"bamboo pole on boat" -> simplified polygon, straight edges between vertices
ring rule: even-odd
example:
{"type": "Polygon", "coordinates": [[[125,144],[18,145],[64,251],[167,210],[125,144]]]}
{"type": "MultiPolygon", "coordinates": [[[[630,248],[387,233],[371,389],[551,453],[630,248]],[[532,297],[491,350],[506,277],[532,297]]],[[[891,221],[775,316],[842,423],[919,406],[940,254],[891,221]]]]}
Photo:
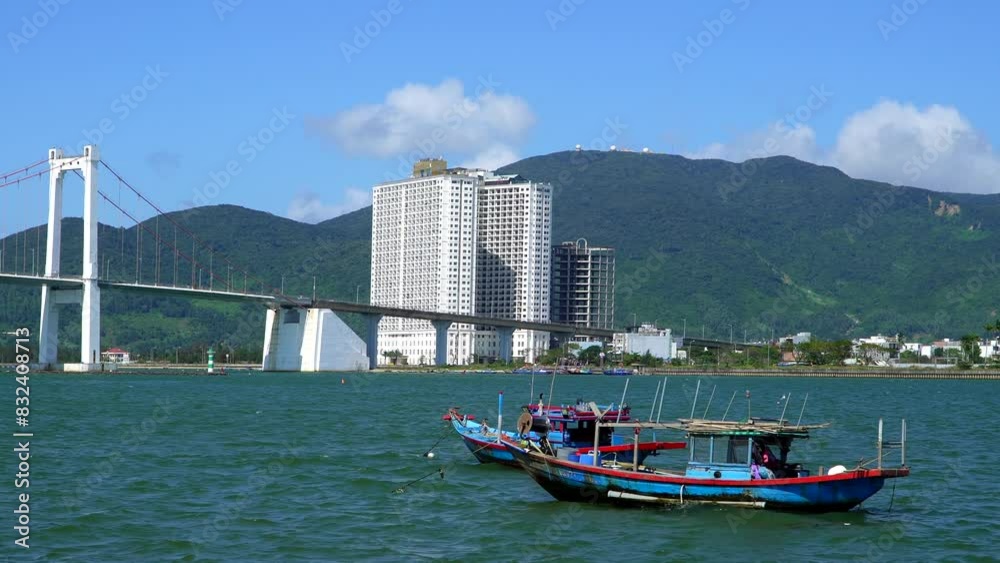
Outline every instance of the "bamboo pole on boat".
{"type": "Polygon", "coordinates": [[[901,458],[900,465],[905,467],[906,463],[905,461],[906,445],[906,419],[904,418],[901,422],[901,437],[900,444],[901,458]]]}
{"type": "Polygon", "coordinates": [[[503,392],[501,391],[498,397],[498,411],[497,434],[497,443],[501,442],[502,423],[503,409],[503,392]]]}
{"type": "Polygon", "coordinates": [[[697,401],[700,390],[700,378],[697,382],[696,391],[691,409],[690,418],[694,419],[694,414],[697,401]]]}
{"type": "Polygon", "coordinates": [[[623,392],[622,398],[619,404],[617,417],[616,418],[616,422],[620,422],[621,415],[628,388],[631,379],[627,377],[625,386],[623,392]]]}
{"type": "Polygon", "coordinates": [[[663,401],[665,394],[667,380],[665,376],[663,380],[663,385],[661,391],[659,406],[657,411],[657,415],[656,422],[659,423],[660,419],[660,415],[662,411],[662,407],[663,401]]]}
{"type": "Polygon", "coordinates": [[[878,422],[877,452],[877,465],[878,469],[882,469],[883,445],[883,420],[881,417],[878,422]]]}
{"type": "Polygon", "coordinates": [[[601,421],[604,414],[599,408],[595,402],[591,401],[589,404],[595,415],[595,426],[593,456],[592,465],[596,467],[600,456],[599,446],[599,442],[601,421]]]}
{"type": "Polygon", "coordinates": [[[735,398],[737,391],[734,390],[726,410],[722,418],[722,421],[725,421],[732,404],[735,398]]]}
{"type": "Polygon", "coordinates": [[[639,438],[640,430],[637,426],[634,431],[633,461],[633,471],[638,471],[639,461],[639,438]]]}
{"type": "Polygon", "coordinates": [[[556,376],[555,371],[553,371],[552,380],[550,386],[549,399],[548,399],[550,407],[552,404],[553,406],[553,398],[552,400],[553,395],[554,385],[556,376]]]}
{"type": "Polygon", "coordinates": [[[784,406],[780,416],[779,417],[779,424],[783,424],[784,418],[785,413],[789,402],[790,402],[791,394],[790,391],[786,396],[786,398],[784,406]]]}
{"type": "Polygon", "coordinates": [[[653,419],[653,414],[655,410],[658,396],[660,389],[660,383],[658,380],[656,389],[652,403],[649,418],[650,423],[653,419]]]}
{"type": "Polygon", "coordinates": [[[800,415],[797,421],[796,427],[800,425],[801,421],[804,411],[808,398],[808,393],[804,396],[804,400],[800,411],[800,415]]]}
{"type": "Polygon", "coordinates": [[[535,377],[534,370],[532,370],[530,388],[528,405],[530,406],[534,399],[534,394],[533,396],[534,389],[535,377]]]}
{"type": "Polygon", "coordinates": [[[717,388],[716,384],[713,388],[712,392],[710,396],[709,400],[703,413],[703,418],[706,418],[709,409],[715,394],[717,388]]]}

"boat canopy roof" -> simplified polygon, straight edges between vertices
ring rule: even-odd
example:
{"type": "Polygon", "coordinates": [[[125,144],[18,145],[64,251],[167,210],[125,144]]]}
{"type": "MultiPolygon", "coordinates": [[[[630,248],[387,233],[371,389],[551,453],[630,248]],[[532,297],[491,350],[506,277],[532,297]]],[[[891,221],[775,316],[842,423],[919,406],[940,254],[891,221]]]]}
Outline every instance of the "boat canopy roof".
{"type": "Polygon", "coordinates": [[[686,432],[690,436],[765,436],[803,438],[808,438],[810,430],[828,427],[830,423],[790,425],[786,420],[752,418],[744,421],[732,421],[697,419],[678,419],[678,422],[668,427],[686,432]]]}

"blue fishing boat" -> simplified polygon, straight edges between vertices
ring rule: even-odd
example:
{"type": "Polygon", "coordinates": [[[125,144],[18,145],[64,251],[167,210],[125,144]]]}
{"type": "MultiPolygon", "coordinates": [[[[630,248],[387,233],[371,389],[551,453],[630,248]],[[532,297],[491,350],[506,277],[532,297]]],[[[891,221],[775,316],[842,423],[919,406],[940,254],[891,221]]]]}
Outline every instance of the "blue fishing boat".
{"type": "Polygon", "coordinates": [[[623,376],[634,375],[634,370],[630,368],[618,367],[614,368],[605,369],[603,372],[604,375],[623,376]]]}
{"type": "Polygon", "coordinates": [[[814,475],[800,463],[792,463],[787,457],[794,441],[808,438],[810,432],[828,425],[789,425],[783,420],[750,419],[743,422],[683,419],[676,423],[649,423],[609,424],[605,426],[671,429],[685,432],[688,440],[689,460],[685,469],[676,471],[643,466],[640,462],[629,465],[611,464],[590,458],[574,461],[547,455],[531,445],[506,443],[507,449],[536,482],[559,501],[637,505],[675,505],[689,503],[732,505],[754,508],[812,512],[845,511],[855,507],[882,489],[886,480],[908,476],[911,471],[905,465],[905,420],[899,442],[882,442],[882,420],[879,424],[877,466],[869,469],[860,464],[852,469],[837,465],[824,472],[822,468],[814,475]],[[900,467],[882,467],[883,448],[894,447],[901,449],[900,467]]]}
{"type": "MultiPolygon", "coordinates": [[[[575,405],[524,405],[515,431],[501,430],[473,420],[453,410],[447,416],[456,432],[478,461],[482,463],[498,463],[515,467],[520,466],[504,444],[530,443],[539,450],[559,458],[574,459],[591,454],[596,443],[601,459],[630,464],[637,454],[640,464],[647,456],[660,450],[682,448],[687,445],[683,442],[664,442],[652,441],[639,444],[638,453],[630,442],[607,426],[598,430],[596,414],[581,400],[575,405]]],[[[607,423],[631,421],[629,406],[616,408],[611,405],[606,407],[598,407],[602,413],[601,420],[607,423]]]]}

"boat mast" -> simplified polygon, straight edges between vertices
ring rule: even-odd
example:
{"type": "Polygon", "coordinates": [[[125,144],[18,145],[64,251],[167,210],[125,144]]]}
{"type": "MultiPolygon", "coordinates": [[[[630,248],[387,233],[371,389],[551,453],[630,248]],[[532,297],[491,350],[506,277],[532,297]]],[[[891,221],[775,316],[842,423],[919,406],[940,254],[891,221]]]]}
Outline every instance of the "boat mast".
{"type": "Polygon", "coordinates": [[[717,388],[716,384],[713,388],[712,392],[710,395],[710,397],[703,414],[703,418],[706,418],[715,393],[717,388]]]}
{"type": "Polygon", "coordinates": [[[722,418],[722,421],[725,421],[727,417],[728,413],[735,398],[737,391],[734,390],[726,410],[722,418]]]}
{"type": "Polygon", "coordinates": [[[498,396],[498,411],[497,434],[497,442],[500,443],[501,441],[502,423],[503,401],[503,392],[501,391],[498,396]]]}
{"type": "Polygon", "coordinates": [[[649,418],[650,423],[653,419],[653,414],[655,410],[658,396],[660,389],[660,383],[658,380],[656,389],[652,403],[649,418]]]}
{"type": "Polygon", "coordinates": [[[800,412],[800,415],[797,421],[796,427],[800,425],[801,421],[804,411],[808,398],[808,392],[805,396],[800,412]]]}
{"type": "Polygon", "coordinates": [[[616,418],[616,422],[620,422],[622,411],[622,407],[624,404],[630,380],[630,378],[627,378],[622,397],[618,409],[618,414],[616,418]]]}
{"type": "Polygon", "coordinates": [[[786,398],[784,406],[780,416],[779,417],[779,424],[783,424],[784,422],[784,416],[789,402],[791,397],[791,393],[789,392],[786,396],[786,398]]]}
{"type": "Polygon", "coordinates": [[[662,411],[662,405],[665,394],[666,385],[667,381],[666,377],[664,377],[661,391],[659,407],[658,406],[656,422],[658,423],[660,420],[660,415],[662,411]]]}
{"type": "Polygon", "coordinates": [[[693,419],[694,414],[697,401],[700,390],[700,378],[697,382],[696,391],[691,409],[691,413],[689,418],[693,419]]]}

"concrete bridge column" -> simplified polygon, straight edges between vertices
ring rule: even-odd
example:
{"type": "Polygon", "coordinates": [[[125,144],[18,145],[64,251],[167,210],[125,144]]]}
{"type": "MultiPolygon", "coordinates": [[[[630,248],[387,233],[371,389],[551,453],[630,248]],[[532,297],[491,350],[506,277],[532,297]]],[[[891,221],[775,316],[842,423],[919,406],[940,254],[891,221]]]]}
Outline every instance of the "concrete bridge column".
{"type": "Polygon", "coordinates": [[[374,369],[377,367],[378,353],[378,347],[377,343],[378,335],[378,326],[382,317],[380,314],[363,314],[362,316],[366,324],[367,331],[366,336],[366,347],[369,364],[369,369],[374,369]]]}
{"type": "Polygon", "coordinates": [[[512,360],[513,348],[513,335],[514,329],[510,327],[494,327],[498,336],[498,355],[501,362],[506,363],[510,363],[512,360]]]}
{"type": "Polygon", "coordinates": [[[97,177],[98,164],[100,160],[97,147],[93,145],[84,146],[83,162],[81,166],[84,179],[83,232],[83,257],[82,276],[84,283],[82,296],[81,345],[81,362],[88,370],[100,362],[101,303],[98,282],[99,273],[98,252],[98,200],[97,177]]]}
{"type": "MultiPolygon", "coordinates": [[[[49,278],[58,278],[61,258],[61,223],[63,216],[63,175],[61,170],[56,170],[50,173],[48,220],[47,226],[46,259],[44,275],[49,278]]],[[[42,285],[41,312],[39,331],[39,363],[43,365],[53,365],[57,362],[58,346],[58,310],[56,306],[54,291],[49,284],[42,285]]],[[[50,168],[55,168],[56,161],[63,158],[62,149],[50,149],[49,154],[50,168]]]]}
{"type": "Polygon", "coordinates": [[[430,321],[436,332],[435,365],[439,366],[443,366],[447,365],[448,344],[448,331],[453,321],[430,321]]]}

